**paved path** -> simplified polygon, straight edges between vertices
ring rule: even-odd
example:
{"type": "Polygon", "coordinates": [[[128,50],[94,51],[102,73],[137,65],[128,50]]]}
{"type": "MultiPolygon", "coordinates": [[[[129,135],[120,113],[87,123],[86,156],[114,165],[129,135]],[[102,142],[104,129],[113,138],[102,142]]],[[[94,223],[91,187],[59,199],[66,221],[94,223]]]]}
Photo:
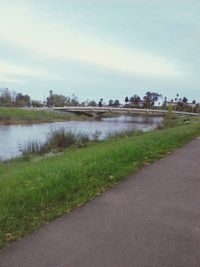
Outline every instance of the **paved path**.
{"type": "Polygon", "coordinates": [[[41,228],[41,229],[0,251],[0,267],[7,267],[176,267],[200,267],[200,137],[189,144],[157,162],[142,169],[117,186],[75,211],[41,228]]]}

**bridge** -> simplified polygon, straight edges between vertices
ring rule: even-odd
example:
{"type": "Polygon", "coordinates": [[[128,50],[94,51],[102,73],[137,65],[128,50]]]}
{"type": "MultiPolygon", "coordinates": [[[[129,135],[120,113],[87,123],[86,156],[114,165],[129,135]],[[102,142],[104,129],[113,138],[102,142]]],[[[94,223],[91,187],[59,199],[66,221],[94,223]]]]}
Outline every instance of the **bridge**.
{"type": "MultiPolygon", "coordinates": [[[[104,114],[106,113],[119,114],[133,114],[156,115],[165,115],[169,112],[167,110],[147,109],[128,108],[104,107],[84,107],[70,106],[67,106],[63,107],[54,107],[53,110],[68,112],[76,114],[82,114],[86,115],[90,117],[99,118],[104,114]]],[[[172,111],[173,115],[176,116],[199,116],[200,114],[198,113],[194,113],[178,111],[172,111]]]]}

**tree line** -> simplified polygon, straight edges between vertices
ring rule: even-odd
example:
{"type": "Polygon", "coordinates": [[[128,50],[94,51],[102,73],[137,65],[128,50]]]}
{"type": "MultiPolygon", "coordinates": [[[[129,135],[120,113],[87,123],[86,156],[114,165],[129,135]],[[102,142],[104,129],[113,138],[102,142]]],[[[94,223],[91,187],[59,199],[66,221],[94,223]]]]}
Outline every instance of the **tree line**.
{"type": "Polygon", "coordinates": [[[102,98],[98,101],[88,99],[82,102],[79,101],[77,96],[73,94],[72,96],[65,96],[61,94],[57,94],[50,90],[47,98],[43,102],[32,100],[30,96],[26,94],[19,93],[15,91],[11,91],[7,88],[2,88],[0,91],[0,106],[11,107],[52,107],[75,106],[87,106],[100,107],[104,106],[115,107],[140,108],[147,108],[151,109],[155,107],[158,108],[167,109],[170,104],[174,110],[200,113],[200,104],[194,99],[190,104],[185,96],[182,97],[177,93],[173,99],[167,100],[167,98],[156,92],[147,91],[142,97],[136,94],[129,96],[125,96],[123,104],[117,99],[110,99],[107,104],[102,98]]]}
{"type": "Polygon", "coordinates": [[[11,107],[15,106],[18,107],[30,106],[30,100],[31,100],[30,96],[26,95],[21,94],[23,93],[18,93],[14,91],[11,91],[7,88],[3,88],[1,89],[0,90],[0,106],[11,107]]]}

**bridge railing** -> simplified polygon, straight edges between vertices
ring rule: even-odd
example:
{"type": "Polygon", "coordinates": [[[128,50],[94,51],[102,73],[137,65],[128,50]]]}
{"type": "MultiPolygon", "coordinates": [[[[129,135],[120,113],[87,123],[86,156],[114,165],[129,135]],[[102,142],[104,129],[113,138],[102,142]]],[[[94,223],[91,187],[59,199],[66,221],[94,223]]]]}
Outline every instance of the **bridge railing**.
{"type": "MultiPolygon", "coordinates": [[[[114,113],[144,113],[149,114],[147,113],[167,114],[168,111],[167,110],[163,110],[157,109],[159,110],[153,109],[146,109],[132,108],[128,108],[104,107],[84,107],[70,106],[67,106],[63,107],[55,107],[52,109],[57,110],[69,112],[81,112],[79,113],[88,112],[105,113],[109,112],[114,113]]],[[[173,111],[171,112],[175,115],[181,115],[198,116],[200,115],[199,113],[195,113],[179,111],[173,111]]]]}

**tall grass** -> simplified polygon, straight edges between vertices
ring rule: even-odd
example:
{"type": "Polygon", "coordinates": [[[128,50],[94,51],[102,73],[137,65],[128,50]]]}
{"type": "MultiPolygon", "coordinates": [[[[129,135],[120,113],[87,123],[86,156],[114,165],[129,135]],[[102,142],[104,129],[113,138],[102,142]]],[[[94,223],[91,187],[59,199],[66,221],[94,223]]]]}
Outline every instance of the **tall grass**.
{"type": "MultiPolygon", "coordinates": [[[[96,142],[100,141],[101,135],[101,131],[96,131],[90,136],[89,134],[81,132],[74,132],[71,130],[66,130],[63,128],[60,129],[51,131],[47,138],[46,142],[42,143],[37,141],[31,141],[26,144],[22,147],[19,148],[19,150],[22,154],[23,155],[40,155],[51,152],[59,152],[71,147],[77,147],[79,148],[87,146],[90,143],[96,142]]],[[[119,132],[111,132],[106,135],[105,139],[109,139],[127,137],[134,136],[144,133],[141,131],[137,131],[130,129],[128,130],[123,130],[119,132]]]]}
{"type": "Polygon", "coordinates": [[[89,134],[80,132],[74,132],[70,130],[66,130],[63,128],[60,129],[51,131],[47,138],[46,142],[42,143],[41,143],[37,141],[31,141],[26,144],[22,147],[19,148],[20,152],[24,155],[40,155],[51,152],[58,152],[71,147],[78,147],[78,148],[86,146],[90,142],[99,140],[99,136],[98,133],[95,134],[90,137],[89,134]]]}
{"type": "Polygon", "coordinates": [[[81,149],[75,148],[69,149],[54,157],[31,157],[27,162],[22,158],[0,163],[0,246],[4,246],[11,241],[18,239],[28,233],[38,228],[45,223],[63,214],[68,212],[75,207],[87,201],[115,184],[147,163],[150,163],[176,148],[181,146],[196,136],[200,134],[200,123],[193,123],[193,124],[156,131],[150,132],[135,136],[128,136],[95,143],[81,149]]]}

